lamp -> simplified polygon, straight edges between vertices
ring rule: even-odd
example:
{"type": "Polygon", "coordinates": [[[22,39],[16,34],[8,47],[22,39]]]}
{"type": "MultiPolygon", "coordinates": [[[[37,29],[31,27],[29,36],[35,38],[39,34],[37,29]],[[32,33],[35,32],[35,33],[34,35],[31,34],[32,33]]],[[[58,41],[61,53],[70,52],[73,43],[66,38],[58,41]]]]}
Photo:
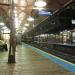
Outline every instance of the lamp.
{"type": "Polygon", "coordinates": [[[0,22],[0,25],[4,26],[5,25],[4,22],[0,22]]]}
{"type": "Polygon", "coordinates": [[[14,0],[15,5],[17,2],[18,4],[18,0],[14,0]]]}
{"type": "Polygon", "coordinates": [[[43,0],[39,0],[35,1],[35,4],[33,4],[37,7],[44,7],[48,4],[43,0]]]}
{"type": "Polygon", "coordinates": [[[30,25],[27,23],[24,25],[28,27],[30,25]]]}
{"type": "Polygon", "coordinates": [[[34,18],[30,16],[29,16],[27,20],[31,22],[34,21],[34,18]]]}

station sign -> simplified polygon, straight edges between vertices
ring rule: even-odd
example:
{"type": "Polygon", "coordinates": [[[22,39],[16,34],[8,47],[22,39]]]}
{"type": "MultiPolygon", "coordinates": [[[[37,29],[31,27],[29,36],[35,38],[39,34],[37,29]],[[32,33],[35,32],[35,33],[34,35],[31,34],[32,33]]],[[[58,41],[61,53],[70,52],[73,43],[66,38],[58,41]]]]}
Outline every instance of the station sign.
{"type": "Polygon", "coordinates": [[[38,14],[42,16],[52,16],[52,12],[47,10],[40,10],[42,11],[38,11],[38,14]]]}

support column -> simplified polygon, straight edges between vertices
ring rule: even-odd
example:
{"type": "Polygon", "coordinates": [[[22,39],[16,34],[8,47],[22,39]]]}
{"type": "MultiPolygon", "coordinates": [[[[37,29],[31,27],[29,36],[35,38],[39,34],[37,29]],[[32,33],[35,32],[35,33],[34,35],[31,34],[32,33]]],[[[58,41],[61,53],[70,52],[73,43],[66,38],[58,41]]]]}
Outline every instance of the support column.
{"type": "Polygon", "coordinates": [[[10,41],[9,54],[8,59],[8,63],[15,63],[15,57],[16,45],[16,39],[14,34],[11,30],[10,37],[10,41]]]}
{"type": "Polygon", "coordinates": [[[0,41],[1,39],[1,28],[0,30],[0,41]]]}
{"type": "Polygon", "coordinates": [[[70,40],[71,40],[71,44],[73,44],[73,31],[71,31],[70,40]]]}
{"type": "Polygon", "coordinates": [[[11,7],[10,20],[11,18],[10,23],[11,23],[10,27],[11,31],[10,36],[10,43],[9,52],[8,59],[8,63],[15,63],[15,57],[16,45],[16,38],[15,33],[16,33],[14,21],[14,14],[13,9],[14,11],[14,5],[13,0],[11,2],[11,7]]]}

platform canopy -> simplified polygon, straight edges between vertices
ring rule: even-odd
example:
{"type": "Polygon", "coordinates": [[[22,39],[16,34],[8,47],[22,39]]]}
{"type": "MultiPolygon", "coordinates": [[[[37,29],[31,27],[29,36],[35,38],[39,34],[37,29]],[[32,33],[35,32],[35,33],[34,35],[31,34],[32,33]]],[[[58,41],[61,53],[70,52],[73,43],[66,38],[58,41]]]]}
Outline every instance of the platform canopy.
{"type": "Polygon", "coordinates": [[[11,14],[10,16],[11,6],[11,1],[15,2],[14,3],[14,11],[13,9],[15,18],[15,24],[17,32],[22,32],[22,31],[24,27],[27,28],[28,31],[35,27],[35,26],[39,25],[39,23],[43,21],[47,18],[48,18],[49,15],[45,16],[38,15],[38,11],[41,10],[48,10],[46,11],[50,10],[53,14],[56,13],[62,8],[73,2],[75,0],[42,0],[45,1],[47,3],[45,7],[42,8],[44,9],[39,8],[35,6],[35,2],[38,0],[0,0],[0,7],[4,12],[6,14],[5,18],[6,16],[6,20],[8,24],[7,24],[8,26],[10,22],[10,18],[11,14]],[[34,22],[36,23],[31,22],[33,23],[28,22],[29,21],[27,20],[29,16],[33,17],[34,18],[34,22]],[[28,23],[31,24],[28,26],[30,27],[24,26],[28,23]]]}

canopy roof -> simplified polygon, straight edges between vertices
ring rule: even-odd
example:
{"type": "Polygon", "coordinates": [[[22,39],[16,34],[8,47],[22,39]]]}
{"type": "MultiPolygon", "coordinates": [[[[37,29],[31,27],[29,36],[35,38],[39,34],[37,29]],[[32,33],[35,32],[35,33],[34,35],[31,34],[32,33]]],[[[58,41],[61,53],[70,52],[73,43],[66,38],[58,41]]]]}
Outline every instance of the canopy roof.
{"type": "MultiPolygon", "coordinates": [[[[35,7],[34,4],[34,2],[37,0],[13,0],[15,3],[14,8],[15,6],[16,14],[17,15],[19,20],[20,28],[27,22],[27,17],[30,15],[35,16],[37,14],[37,10],[32,9],[35,7]],[[22,3],[22,1],[23,1],[23,2],[22,3]]],[[[54,13],[58,12],[60,9],[66,6],[75,0],[44,0],[47,2],[47,6],[45,8],[52,11],[54,13]]],[[[11,2],[8,0],[0,0],[0,11],[2,11],[6,19],[5,18],[6,22],[5,20],[6,23],[10,23],[10,15],[11,17],[10,12],[11,11],[10,8],[11,10],[10,4],[11,6],[11,2]]],[[[40,25],[38,24],[47,18],[46,16],[39,16],[37,17],[38,21],[36,19],[35,24],[40,25]]],[[[1,12],[0,13],[2,16],[1,12]]],[[[10,27],[9,25],[8,27],[10,27]]]]}

